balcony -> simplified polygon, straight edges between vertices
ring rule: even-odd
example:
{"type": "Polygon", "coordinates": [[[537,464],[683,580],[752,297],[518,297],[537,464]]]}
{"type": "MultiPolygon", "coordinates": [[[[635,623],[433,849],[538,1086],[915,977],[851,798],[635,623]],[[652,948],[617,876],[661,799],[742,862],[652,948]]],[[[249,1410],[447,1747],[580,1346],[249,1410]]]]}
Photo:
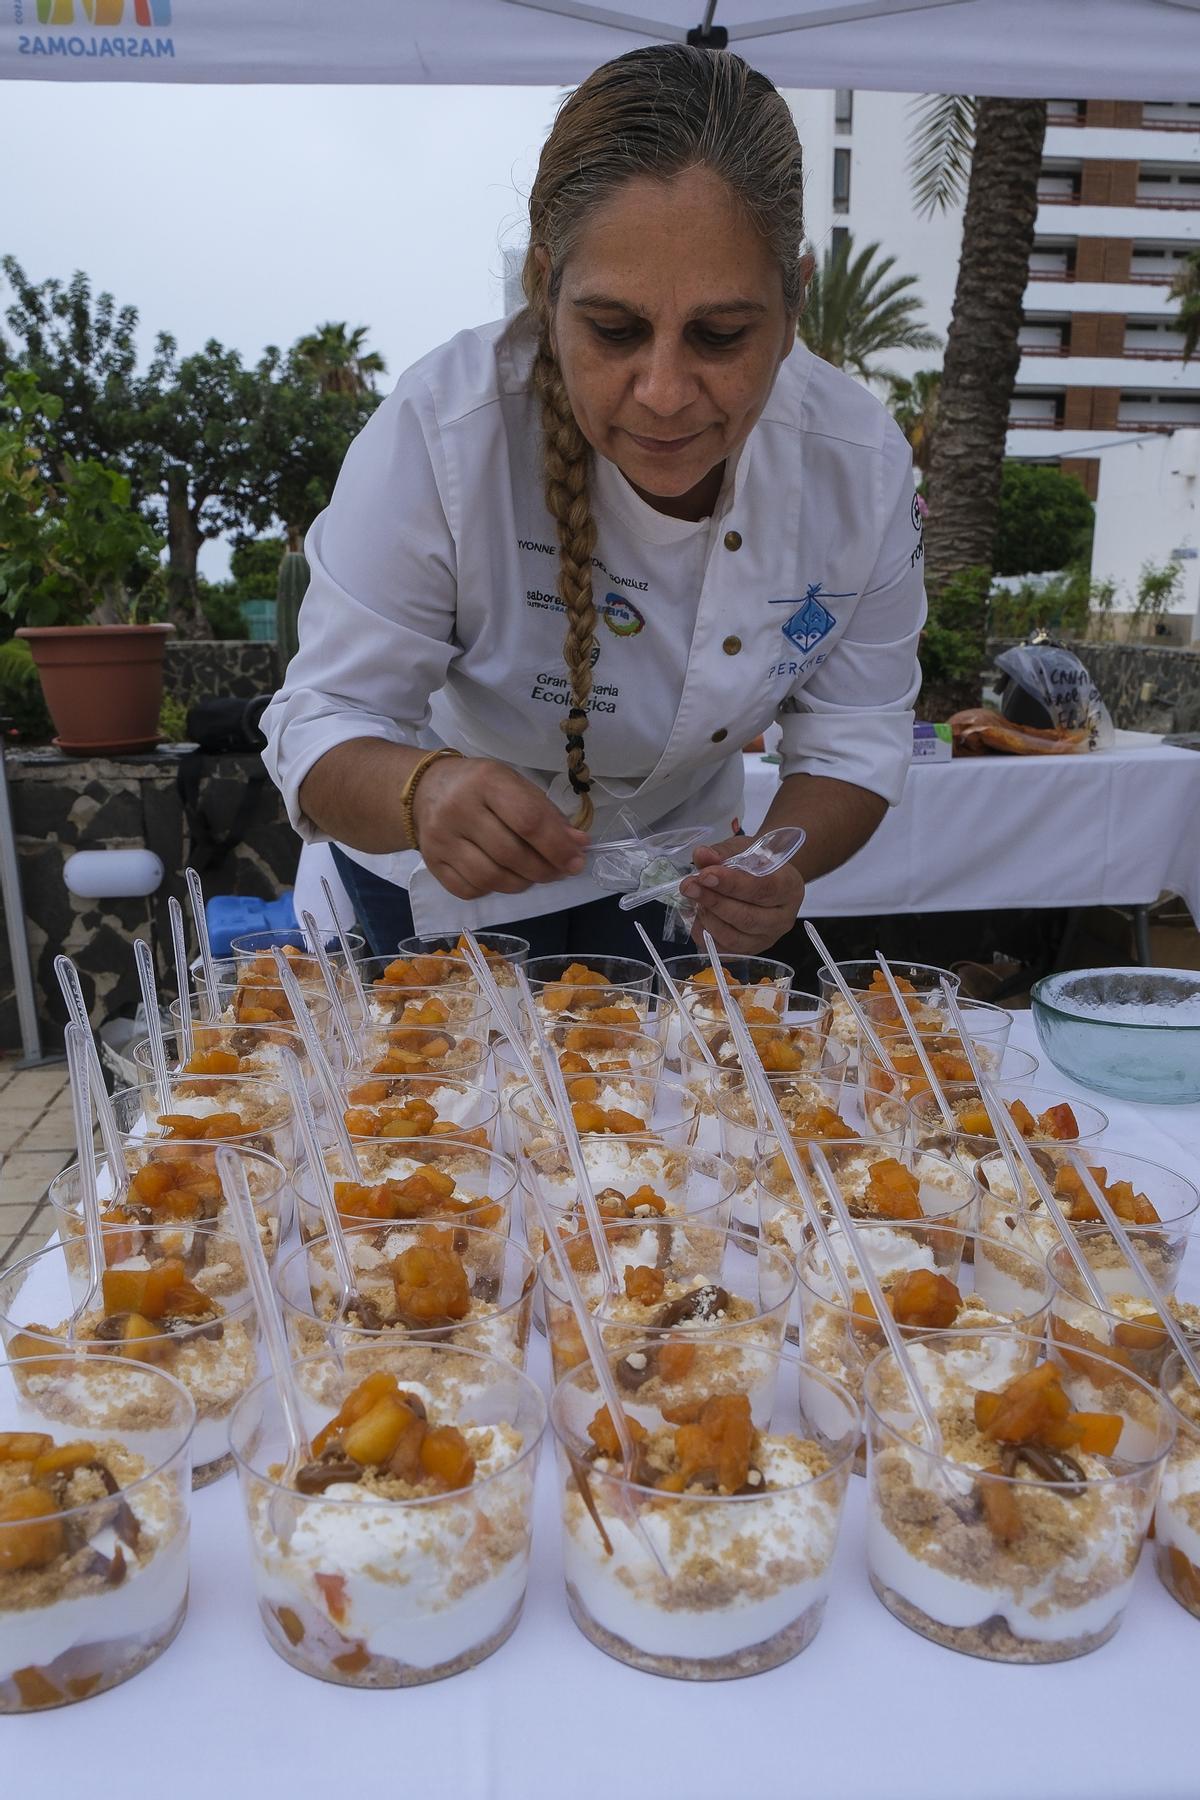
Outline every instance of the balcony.
{"type": "MultiPolygon", "coordinates": [[[[1187,190],[1187,197],[1138,196],[1132,203],[1132,210],[1200,211],[1200,197],[1192,197],[1192,190],[1187,190]]],[[[1082,203],[1078,195],[1061,192],[1056,189],[1039,187],[1037,194],[1039,207],[1038,228],[1041,229],[1041,212],[1043,208],[1056,207],[1081,208],[1082,203]]],[[[1107,214],[1130,209],[1128,207],[1106,207],[1088,207],[1086,211],[1107,214]]],[[[1099,235],[1122,235],[1112,230],[1099,235]]],[[[1093,235],[1088,232],[1079,235],[1093,235]]]]}
{"type": "Polygon", "coordinates": [[[1044,154],[1047,159],[1093,159],[1148,162],[1200,162],[1200,123],[1163,126],[1146,124],[1133,128],[1083,126],[1052,118],[1048,123],[1044,144],[1044,154]]]}
{"type": "Polygon", "coordinates": [[[1065,352],[1043,352],[1035,349],[1022,349],[1016,382],[1016,388],[1074,387],[1105,388],[1200,396],[1200,356],[1185,365],[1178,352],[1127,352],[1118,356],[1072,356],[1065,352]]]}
{"type": "Polygon", "coordinates": [[[1111,206],[1087,205],[1056,198],[1039,202],[1035,229],[1039,238],[1113,238],[1143,241],[1156,239],[1179,240],[1189,245],[1200,242],[1200,206],[1165,205],[1155,202],[1142,206],[1111,206]]]}
{"type": "Polygon", "coordinates": [[[1170,275],[1157,276],[1144,281],[1112,282],[1077,281],[1074,276],[1061,273],[1031,271],[1023,305],[1026,313],[1067,312],[1115,313],[1168,319],[1176,315],[1179,302],[1169,297],[1170,275]]]}

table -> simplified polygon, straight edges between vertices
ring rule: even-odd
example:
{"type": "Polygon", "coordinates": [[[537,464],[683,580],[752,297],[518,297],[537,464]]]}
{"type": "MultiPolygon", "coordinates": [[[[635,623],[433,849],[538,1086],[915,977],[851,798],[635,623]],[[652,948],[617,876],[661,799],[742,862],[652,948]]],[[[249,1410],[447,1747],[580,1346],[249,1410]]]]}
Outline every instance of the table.
{"type": "MultiPolygon", "coordinates": [[[[173,1800],[237,1800],[395,1790],[422,1800],[722,1800],[736,1795],[886,1800],[1045,1800],[1125,1800],[1135,1792],[1164,1800],[1194,1800],[1198,1782],[1194,1703],[1200,1627],[1161,1587],[1146,1556],[1118,1637],[1089,1658],[1045,1668],[1000,1667],[957,1656],[910,1633],[884,1610],[869,1588],[862,1557],[864,1482],[852,1480],[826,1619],[814,1644],[790,1665],[747,1681],[694,1687],[628,1671],[590,1646],[570,1623],[563,1600],[553,1460],[546,1447],[539,1476],[533,1572],[525,1614],[512,1640],[482,1666],[447,1682],[398,1693],[370,1693],[325,1686],[290,1669],[270,1651],[260,1634],[236,1480],[230,1476],[193,1497],[193,1598],[181,1636],[160,1661],[119,1690],[62,1711],[4,1722],[5,1766],[13,1771],[45,1770],[66,1793],[127,1767],[160,1770],[173,1800]],[[867,1692],[873,1697],[869,1723],[860,1711],[867,1692]]],[[[1047,1067],[1046,1079],[1070,1096],[1100,1100],[1111,1121],[1104,1140],[1185,1170],[1200,1160],[1200,1106],[1144,1109],[1082,1090],[1047,1067]]],[[[1010,1041],[1037,1050],[1031,1015],[1017,1013],[1010,1041]]],[[[1181,1286],[1189,1296],[1200,1293],[1200,1251],[1192,1252],[1181,1286]]],[[[530,1372],[545,1384],[549,1359],[535,1334],[530,1372]]]]}
{"type": "MultiPolygon", "coordinates": [[[[1200,753],[1164,744],[1150,733],[1118,732],[1114,749],[1068,757],[984,757],[912,765],[903,797],[865,847],[841,868],[809,885],[802,912],[815,917],[908,912],[1152,904],[1164,890],[1179,894],[1200,920],[1200,753]]],[[[745,818],[751,830],[761,822],[777,787],[777,766],[751,755],[746,760],[745,818]]]]}

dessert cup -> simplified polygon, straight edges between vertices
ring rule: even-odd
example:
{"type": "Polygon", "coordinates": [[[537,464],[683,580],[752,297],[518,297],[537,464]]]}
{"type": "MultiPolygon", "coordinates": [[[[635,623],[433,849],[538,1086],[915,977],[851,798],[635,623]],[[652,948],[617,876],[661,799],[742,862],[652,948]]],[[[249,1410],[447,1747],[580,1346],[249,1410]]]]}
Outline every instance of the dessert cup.
{"type": "Polygon", "coordinates": [[[541,999],[548,1015],[586,1016],[596,1009],[623,1002],[627,994],[640,993],[648,1002],[655,988],[655,972],[651,964],[639,959],[603,954],[588,954],[581,956],[541,956],[527,960],[525,971],[532,993],[541,999]]]}
{"type": "Polygon", "coordinates": [[[941,1426],[944,1453],[936,1456],[921,1444],[915,1416],[891,1352],[883,1350],[867,1372],[864,1385],[868,1438],[867,1566],[876,1595],[904,1624],[947,1648],[995,1661],[1033,1664],[1062,1661],[1095,1650],[1116,1632],[1128,1598],[1174,1430],[1169,1404],[1144,1382],[1112,1365],[1099,1422],[1111,1424],[1117,1444],[1105,1453],[1077,1441],[1069,1456],[1042,1448],[1043,1439],[998,1442],[977,1426],[979,1392],[992,1396],[1022,1373],[1028,1385],[1045,1375],[1060,1382],[1069,1416],[1053,1415],[1055,1429],[1084,1415],[1089,1435],[1098,1423],[1087,1402],[1096,1392],[1068,1368],[1033,1367],[1034,1344],[1017,1334],[982,1333],[969,1343],[955,1333],[933,1333],[908,1349],[941,1426]]]}
{"type": "MultiPolygon", "coordinates": [[[[564,1020],[546,1034],[558,1057],[569,1099],[647,1116],[662,1072],[663,1048],[657,1037],[649,1033],[564,1020]]],[[[508,1154],[516,1154],[518,1143],[515,1125],[507,1113],[511,1095],[528,1085],[528,1076],[506,1041],[497,1040],[493,1051],[496,1090],[501,1104],[501,1140],[508,1154]]],[[[529,1051],[535,1069],[541,1070],[541,1054],[534,1045],[529,1051]]],[[[530,1022],[521,1008],[521,1026],[529,1042],[530,1022]]]]}
{"type": "MultiPolygon", "coordinates": [[[[882,1066],[871,1044],[864,1040],[859,1047],[859,1074],[862,1085],[892,1090],[909,1103],[929,1086],[906,1026],[877,1022],[875,1030],[896,1071],[894,1076],[882,1066]]],[[[1000,1078],[1013,1014],[986,1002],[962,1000],[958,1006],[977,1058],[985,1074],[1000,1078]]],[[[917,1023],[921,1043],[940,1083],[972,1080],[971,1067],[956,1029],[944,1013],[938,1012],[936,1023],[917,1023]]]]}
{"type": "MultiPolygon", "coordinates": [[[[659,1218],[684,1218],[723,1229],[728,1229],[735,1175],[724,1159],[699,1151],[674,1149],[652,1136],[604,1136],[581,1139],[585,1162],[601,1212],[615,1223],[624,1219],[650,1222],[659,1218]]],[[[526,1243],[539,1259],[547,1247],[535,1195],[540,1194],[564,1237],[585,1229],[584,1215],[569,1158],[564,1146],[524,1157],[521,1168],[526,1243]]]]}
{"type": "Polygon", "coordinates": [[[448,1023],[440,1025],[403,1023],[371,1025],[359,1034],[356,1068],[359,1073],[445,1075],[453,1079],[478,1084],[486,1078],[489,1055],[487,1015],[476,1012],[460,1031],[448,1023]]]}
{"type": "MultiPolygon", "coordinates": [[[[797,1280],[791,1258],[740,1232],[698,1224],[690,1220],[607,1225],[605,1234],[620,1287],[613,1295],[602,1291],[592,1241],[581,1234],[564,1246],[579,1286],[598,1323],[625,1406],[640,1419],[644,1406],[680,1406],[713,1392],[749,1388],[754,1377],[743,1352],[781,1348],[797,1280]]],[[[570,1299],[553,1257],[547,1252],[540,1261],[544,1314],[556,1381],[585,1359],[586,1351],[570,1299]]]]}
{"type": "MultiPolygon", "coordinates": [[[[359,1172],[346,1171],[336,1147],[325,1150],[326,1167],[335,1184],[335,1198],[343,1224],[372,1223],[376,1226],[396,1220],[470,1224],[507,1234],[518,1173],[510,1159],[487,1150],[432,1137],[399,1141],[355,1140],[354,1145],[359,1172]]],[[[300,1233],[304,1242],[325,1235],[312,1173],[306,1162],[296,1175],[300,1233]]]]}
{"type": "Polygon", "coordinates": [[[723,1680],[758,1673],[792,1659],[812,1642],[824,1612],[843,1502],[860,1429],[859,1410],[843,1388],[787,1351],[747,1351],[750,1392],[712,1394],[693,1425],[674,1427],[654,1408],[638,1423],[638,1462],[630,1478],[624,1471],[590,1363],[577,1366],[557,1385],[550,1403],[562,1504],[563,1555],[568,1606],[575,1623],[591,1643],[633,1668],[682,1680],[723,1680]],[[663,1473],[683,1491],[656,1486],[663,1473]]]}
{"type": "MultiPolygon", "coordinates": [[[[889,965],[902,990],[910,993],[919,1001],[941,999],[941,979],[946,979],[957,996],[960,986],[959,977],[950,971],[931,965],[892,960],[889,965]]],[[[858,1028],[856,1019],[833,979],[822,965],[818,977],[818,992],[831,1006],[830,1031],[833,1036],[848,1046],[853,1070],[858,1067],[858,1028]]],[[[860,1005],[869,1000],[887,1000],[894,1007],[884,976],[875,958],[837,962],[836,968],[860,1005]]]]}
{"type": "MultiPolygon", "coordinates": [[[[216,1024],[264,1025],[296,1029],[292,1011],[272,961],[268,970],[259,963],[236,962],[231,957],[214,962],[215,985],[212,1002],[216,1024]]],[[[299,983],[309,1012],[314,1021],[328,1055],[340,1054],[340,1045],[332,1021],[332,1007],[323,980],[318,976],[316,982],[306,980],[299,983]]],[[[197,996],[192,1008],[196,1021],[207,1022],[209,1003],[207,983],[202,968],[192,969],[197,996]]],[[[353,1007],[353,990],[348,978],[341,978],[342,997],[353,1007]]],[[[178,1002],[172,1002],[171,1013],[175,1018],[178,1002]]]]}
{"type": "MultiPolygon", "coordinates": [[[[731,1073],[711,1079],[707,1097],[717,1124],[719,1151],[734,1168],[737,1180],[732,1213],[738,1229],[758,1235],[758,1211],[755,1190],[755,1170],[763,1155],[774,1150],[776,1139],[768,1125],[760,1130],[751,1091],[740,1074],[731,1073]]],[[[840,1108],[843,1101],[844,1047],[834,1046],[840,1053],[835,1066],[814,1076],[782,1074],[768,1076],[768,1083],[797,1143],[824,1136],[843,1125],[840,1108]]]]}
{"type": "Polygon", "coordinates": [[[396,1142],[413,1137],[443,1136],[489,1148],[497,1145],[499,1104],[495,1096],[480,1084],[445,1075],[382,1075],[357,1067],[348,1071],[342,1080],[343,1120],[352,1138],[384,1139],[396,1142]]]}
{"type": "MultiPolygon", "coordinates": [[[[290,1665],[319,1679],[356,1687],[410,1687],[443,1678],[479,1664],[509,1638],[519,1619],[528,1576],[535,1466],[546,1419],[546,1404],[535,1384],[508,1362],[446,1344],[417,1343],[384,1351],[371,1382],[394,1377],[393,1399],[383,1401],[384,1424],[399,1395],[416,1399],[430,1438],[461,1435],[473,1466],[469,1485],[439,1490],[417,1454],[416,1479],[403,1480],[355,1465],[349,1431],[335,1432],[318,1491],[300,1491],[287,1477],[288,1444],[274,1383],[267,1379],[249,1392],[235,1414],[231,1433],[247,1520],[260,1618],[269,1644],[290,1665]]],[[[362,1364],[352,1374],[329,1355],[317,1355],[295,1365],[306,1429],[311,1441],[362,1382],[362,1364]]],[[[380,1415],[378,1406],[361,1422],[371,1428],[380,1415]]]]}
{"type": "MultiPolygon", "coordinates": [[[[216,1145],[209,1142],[148,1143],[144,1140],[125,1146],[125,1159],[130,1185],[124,1202],[114,1202],[114,1185],[106,1158],[95,1157],[96,1180],[106,1226],[156,1227],[161,1234],[175,1232],[195,1222],[215,1229],[210,1247],[218,1260],[240,1262],[236,1236],[216,1168],[216,1145]]],[[[265,1256],[272,1262],[293,1220],[294,1198],[289,1174],[277,1160],[258,1151],[231,1147],[246,1174],[265,1256]]],[[[62,1243],[82,1241],[85,1233],[79,1164],[70,1164],[52,1181],[47,1195],[62,1243]]]]}
{"type": "MultiPolygon", "coordinates": [[[[322,947],[335,970],[344,966],[346,960],[339,937],[334,933],[325,934],[315,946],[308,931],[300,926],[287,929],[264,930],[240,935],[230,940],[230,952],[234,961],[244,962],[263,957],[270,958],[276,949],[282,950],[294,968],[298,980],[320,982],[322,974],[316,951],[322,947]]],[[[354,932],[342,934],[352,960],[359,960],[367,947],[363,936],[354,932]]]]}
{"type": "MultiPolygon", "coordinates": [[[[774,996],[788,993],[795,978],[795,971],[786,964],[771,958],[722,956],[720,964],[733,990],[755,990],[755,1003],[782,1011],[782,1001],[774,996]]],[[[686,1005],[693,997],[707,1002],[709,1010],[705,1016],[714,1024],[724,1020],[723,1007],[716,987],[710,959],[706,953],[689,953],[665,959],[665,966],[686,1005]]],[[[679,1043],[681,1035],[687,1035],[668,998],[663,996],[662,1003],[667,1020],[663,1034],[668,1067],[675,1071],[679,1066],[679,1043]]]]}
{"type": "MultiPolygon", "coordinates": [[[[918,1093],[907,1107],[906,1137],[916,1147],[954,1157],[972,1171],[979,1159],[998,1151],[976,1084],[971,1082],[944,1084],[943,1094],[959,1125],[951,1134],[933,1092],[918,1093]]],[[[1108,1116],[1094,1106],[1074,1100],[1065,1101],[1059,1092],[1006,1080],[995,1085],[994,1094],[1020,1123],[1024,1140],[1030,1144],[1083,1143],[1101,1136],[1109,1124],[1108,1116]]]]}
{"type": "MultiPolygon", "coordinates": [[[[796,1259],[802,1351],[809,1362],[843,1384],[861,1403],[864,1373],[885,1341],[859,1273],[863,1256],[868,1259],[906,1339],[918,1338],[935,1329],[941,1334],[961,1333],[966,1343],[982,1329],[1010,1327],[1040,1343],[1053,1284],[1041,1259],[977,1233],[922,1225],[892,1223],[885,1227],[858,1224],[849,1253],[837,1224],[830,1225],[830,1247],[847,1274],[855,1302],[853,1312],[846,1307],[832,1264],[814,1238],[796,1259]]],[[[865,1456],[860,1452],[855,1472],[865,1473],[865,1456]]]]}
{"type": "MultiPolygon", "coordinates": [[[[1087,1164],[1095,1179],[1101,1179],[1160,1291],[1173,1293],[1200,1203],[1200,1189],[1189,1179],[1143,1158],[1094,1144],[1087,1152],[1087,1164]],[[1134,1216],[1147,1213],[1142,1201],[1147,1201],[1157,1218],[1134,1216]]],[[[975,1169],[981,1192],[980,1226],[992,1236],[1014,1236],[1046,1257],[1061,1241],[1057,1230],[1027,1177],[1022,1171],[1023,1207],[1017,1207],[1010,1175],[999,1151],[980,1159],[975,1169]]],[[[1096,1227],[1096,1213],[1069,1164],[1067,1150],[1039,1144],[1032,1152],[1072,1225],[1096,1227]]],[[[1129,1278],[1126,1261],[1118,1245],[1101,1226],[1093,1231],[1088,1254],[1102,1289],[1116,1292],[1129,1278]]]]}
{"type": "Polygon", "coordinates": [[[357,970],[367,998],[369,1024],[422,1023],[422,1010],[433,1006],[444,1015],[430,1022],[449,1023],[455,1031],[485,1036],[490,1014],[487,1002],[474,986],[413,982],[411,963],[399,958],[374,957],[357,961],[357,970]]]}
{"type": "Polygon", "coordinates": [[[1155,1517],[1155,1565],[1160,1580],[1169,1593],[1194,1616],[1200,1619],[1200,1390],[1174,1350],[1161,1369],[1161,1388],[1175,1409],[1176,1436],[1165,1466],[1155,1517]]]}
{"type": "MultiPolygon", "coordinates": [[[[1175,1353],[1156,1309],[1126,1262],[1115,1268],[1111,1259],[1115,1244],[1104,1226],[1084,1225],[1075,1229],[1078,1243],[1108,1302],[1102,1309],[1091,1298],[1067,1247],[1060,1242],[1047,1252],[1046,1265],[1054,1285],[1047,1332],[1058,1356],[1086,1376],[1093,1354],[1124,1367],[1154,1385],[1159,1385],[1163,1365],[1175,1353]]],[[[1200,1307],[1172,1292],[1164,1297],[1169,1313],[1190,1340],[1200,1345],[1200,1307]]],[[[1131,1240],[1139,1252],[1145,1240],[1136,1236],[1131,1240]]]]}
{"type": "Polygon", "coordinates": [[[294,1164],[295,1134],[291,1101],[281,1079],[238,1075],[187,1076],[171,1080],[171,1112],[163,1115],[153,1081],[115,1091],[111,1102],[119,1133],[131,1142],[176,1139],[219,1141],[234,1147],[257,1150],[276,1158],[289,1172],[294,1164]]]}
{"type": "Polygon", "coordinates": [[[524,1368],[537,1269],[529,1253],[507,1236],[472,1225],[431,1226],[420,1222],[356,1225],[343,1233],[354,1277],[354,1296],[345,1312],[336,1267],[327,1237],[308,1242],[283,1261],[274,1277],[294,1359],[331,1350],[340,1355],[348,1372],[364,1373],[381,1364],[382,1352],[416,1341],[445,1342],[490,1354],[524,1368]]]}
{"type": "MultiPolygon", "coordinates": [[[[289,1050],[300,1063],[307,1090],[316,1099],[320,1094],[319,1084],[297,1031],[288,1025],[210,1025],[197,1022],[193,1024],[193,1050],[190,1056],[178,1031],[164,1032],[164,1046],[171,1079],[186,1079],[193,1075],[251,1076],[279,1083],[283,1081],[283,1053],[289,1050]]],[[[145,1037],[133,1045],[132,1059],[142,1082],[148,1084],[153,1080],[154,1067],[150,1039],[145,1037]]]]}
{"type": "MultiPolygon", "coordinates": [[[[679,1104],[669,1108],[659,1104],[666,1085],[634,1078],[604,1084],[596,1101],[572,1100],[572,1115],[580,1136],[653,1136],[674,1147],[689,1148],[695,1136],[696,1115],[684,1111],[679,1104]],[[662,1117],[669,1110],[675,1117],[662,1117]]],[[[519,1158],[562,1147],[562,1138],[556,1121],[528,1084],[508,1091],[506,1106],[514,1154],[519,1158]]],[[[568,1095],[578,1083],[568,1080],[568,1095]]],[[[679,1094],[677,1102],[687,1097],[679,1094]]]]}
{"type": "MultiPolygon", "coordinates": [[[[76,1321],[74,1343],[83,1352],[155,1367],[172,1375],[190,1396],[196,1410],[191,1449],[192,1485],[199,1489],[229,1470],[228,1422],[238,1400],[258,1377],[257,1318],[236,1244],[211,1225],[187,1225],[171,1233],[137,1226],[104,1229],[105,1262],[104,1292],[76,1321]]],[[[72,1314],[86,1300],[89,1284],[87,1245],[81,1238],[35,1252],[0,1273],[0,1337],[12,1361],[47,1355],[69,1343],[72,1314]]]]}
{"type": "Polygon", "coordinates": [[[36,1711],[69,1704],[117,1686],[157,1659],[177,1635],[187,1607],[192,1401],[178,1381],[162,1370],[117,1357],[59,1354],[0,1364],[0,1714],[36,1711]]]}
{"type": "MultiPolygon", "coordinates": [[[[927,1221],[964,1231],[977,1227],[979,1192],[976,1182],[954,1163],[926,1152],[915,1156],[902,1146],[874,1139],[825,1139],[820,1144],[852,1216],[874,1224],[883,1232],[895,1223],[927,1221]],[[877,1176],[872,1172],[876,1165],[884,1165],[877,1176]]],[[[760,1237],[799,1256],[806,1249],[810,1234],[803,1204],[780,1152],[763,1156],[755,1170],[760,1237]]],[[[829,1214],[819,1182],[812,1180],[824,1214],[829,1214]]]]}
{"type": "MultiPolygon", "coordinates": [[[[462,939],[447,934],[440,936],[412,936],[401,941],[397,953],[397,959],[411,963],[411,977],[414,982],[461,986],[477,991],[476,979],[467,960],[462,939]]],[[[521,937],[498,932],[482,931],[474,934],[511,1017],[515,1019],[520,997],[514,967],[528,960],[529,942],[521,937]]],[[[500,1025],[493,1020],[493,1032],[499,1032],[500,1025]]]]}

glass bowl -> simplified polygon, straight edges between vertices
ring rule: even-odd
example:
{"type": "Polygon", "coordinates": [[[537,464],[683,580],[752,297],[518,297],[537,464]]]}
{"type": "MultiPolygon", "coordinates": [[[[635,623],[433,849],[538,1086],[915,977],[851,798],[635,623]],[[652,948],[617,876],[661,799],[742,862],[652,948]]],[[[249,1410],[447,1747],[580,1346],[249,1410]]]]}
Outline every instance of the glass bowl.
{"type": "Polygon", "coordinates": [[[1200,1101],[1200,972],[1168,969],[1111,968],[1053,974],[1033,984],[1032,1007],[1039,1043],[1059,1071],[1083,1085],[1118,1098],[1164,1104],[1185,1104],[1200,1101]]]}

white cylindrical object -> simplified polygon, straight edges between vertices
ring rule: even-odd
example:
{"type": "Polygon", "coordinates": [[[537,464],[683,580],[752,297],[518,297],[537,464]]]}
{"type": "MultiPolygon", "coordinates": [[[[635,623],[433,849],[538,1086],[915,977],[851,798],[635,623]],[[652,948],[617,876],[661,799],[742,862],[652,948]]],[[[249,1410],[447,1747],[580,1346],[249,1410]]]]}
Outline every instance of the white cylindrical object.
{"type": "Polygon", "coordinates": [[[156,854],[144,848],[80,851],[69,857],[64,865],[63,878],[70,892],[82,898],[119,898],[145,896],[155,892],[161,884],[165,873],[163,864],[156,854]]]}

